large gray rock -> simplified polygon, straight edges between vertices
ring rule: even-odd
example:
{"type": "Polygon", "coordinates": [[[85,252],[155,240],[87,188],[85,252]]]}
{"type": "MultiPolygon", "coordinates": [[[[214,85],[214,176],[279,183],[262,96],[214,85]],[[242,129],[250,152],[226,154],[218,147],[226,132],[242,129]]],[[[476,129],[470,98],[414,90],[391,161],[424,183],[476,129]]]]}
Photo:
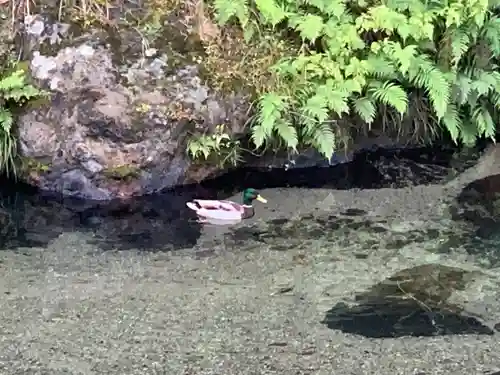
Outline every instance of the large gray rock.
{"type": "Polygon", "coordinates": [[[229,133],[234,136],[242,133],[248,105],[243,96],[221,97],[202,82],[197,64],[187,64],[173,70],[168,55],[152,50],[145,54],[126,59],[126,63],[117,63],[116,49],[102,42],[99,33],[78,38],[78,42],[56,48],[56,54],[43,53],[45,44],[58,45],[59,35],[67,30],[64,26],[43,26],[43,17],[32,17],[26,23],[27,34],[31,37],[30,68],[33,78],[51,93],[49,100],[28,110],[19,120],[20,151],[23,161],[23,176],[28,182],[46,190],[89,199],[105,200],[146,194],[176,185],[195,182],[221,172],[215,167],[193,165],[186,154],[187,137],[195,130],[207,131],[222,123],[226,124],[229,133]]]}

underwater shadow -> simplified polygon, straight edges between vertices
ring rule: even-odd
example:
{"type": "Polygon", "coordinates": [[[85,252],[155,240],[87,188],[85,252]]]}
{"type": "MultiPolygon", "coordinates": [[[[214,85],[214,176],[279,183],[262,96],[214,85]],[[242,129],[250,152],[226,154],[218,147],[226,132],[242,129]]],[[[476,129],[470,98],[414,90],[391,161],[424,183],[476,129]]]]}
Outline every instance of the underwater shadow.
{"type": "Polygon", "coordinates": [[[496,229],[500,228],[500,174],[486,177],[472,182],[465,186],[457,197],[450,209],[453,220],[458,221],[466,221],[484,230],[478,234],[489,232],[489,228],[496,229]]]}
{"type": "Polygon", "coordinates": [[[407,245],[431,241],[453,236],[454,232],[429,228],[414,228],[402,233],[392,230],[384,218],[374,217],[367,218],[368,212],[355,208],[350,208],[335,214],[315,213],[292,218],[278,218],[236,228],[224,235],[224,245],[232,251],[246,251],[265,246],[271,251],[282,251],[297,250],[310,251],[311,246],[331,247],[364,260],[371,254],[381,248],[385,250],[398,250],[407,245]]]}
{"type": "Polygon", "coordinates": [[[443,243],[442,252],[448,252],[450,248],[459,246],[464,247],[467,252],[472,255],[477,255],[489,261],[491,266],[496,266],[500,264],[500,174],[486,177],[472,182],[465,186],[452,204],[449,209],[453,220],[470,227],[470,231],[462,236],[443,243]]]}
{"type": "Polygon", "coordinates": [[[466,271],[456,268],[439,265],[428,264],[401,271],[384,281],[375,285],[368,291],[357,296],[355,306],[349,306],[344,303],[338,303],[328,311],[322,323],[331,329],[372,338],[392,338],[406,336],[416,337],[467,334],[494,335],[494,331],[479,321],[476,317],[468,316],[464,313],[462,307],[446,302],[454,290],[464,290],[468,281],[474,277],[475,273],[466,271]]]}

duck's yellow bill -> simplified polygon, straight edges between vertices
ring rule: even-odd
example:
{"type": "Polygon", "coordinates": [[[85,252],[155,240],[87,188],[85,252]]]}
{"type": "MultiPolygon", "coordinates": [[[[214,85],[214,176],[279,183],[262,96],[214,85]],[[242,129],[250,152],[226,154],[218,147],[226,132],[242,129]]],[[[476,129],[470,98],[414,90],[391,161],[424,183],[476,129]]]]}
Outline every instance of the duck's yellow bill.
{"type": "Polygon", "coordinates": [[[267,203],[267,200],[260,195],[257,195],[256,199],[261,202],[263,203],[267,203]]]}

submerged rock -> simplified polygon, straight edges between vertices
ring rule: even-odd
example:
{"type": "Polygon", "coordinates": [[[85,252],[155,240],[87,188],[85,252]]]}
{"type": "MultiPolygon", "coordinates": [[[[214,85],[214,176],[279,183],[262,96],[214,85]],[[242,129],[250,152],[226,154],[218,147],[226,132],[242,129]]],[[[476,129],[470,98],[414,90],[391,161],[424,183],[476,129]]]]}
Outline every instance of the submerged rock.
{"type": "Polygon", "coordinates": [[[128,55],[125,63],[117,63],[116,48],[103,42],[106,37],[98,33],[77,38],[79,42],[55,49],[54,53],[44,53],[43,45],[59,41],[47,35],[44,30],[51,30],[60,36],[61,27],[42,27],[43,18],[31,17],[26,33],[36,41],[30,44],[30,68],[33,78],[50,93],[49,100],[30,109],[19,119],[19,135],[21,158],[25,160],[23,174],[28,182],[45,190],[90,199],[105,200],[146,194],[172,186],[194,182],[221,172],[216,166],[194,166],[186,155],[186,138],[194,131],[209,131],[219,124],[226,124],[228,133],[232,135],[241,133],[248,106],[242,96],[221,97],[202,82],[197,65],[187,62],[174,70],[167,54],[128,55]]]}

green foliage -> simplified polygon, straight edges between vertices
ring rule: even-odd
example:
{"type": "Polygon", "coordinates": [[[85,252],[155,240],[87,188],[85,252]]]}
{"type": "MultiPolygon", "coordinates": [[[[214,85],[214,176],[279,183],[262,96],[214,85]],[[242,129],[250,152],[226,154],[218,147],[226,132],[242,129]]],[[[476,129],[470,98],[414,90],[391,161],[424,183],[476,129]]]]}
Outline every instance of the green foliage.
{"type": "Polygon", "coordinates": [[[41,91],[30,84],[26,83],[26,75],[24,71],[20,69],[4,74],[0,79],[0,170],[7,174],[12,173],[15,175],[15,168],[14,159],[17,149],[16,139],[13,134],[13,130],[14,118],[11,110],[15,106],[19,106],[23,104],[28,100],[41,95],[41,91]]]}
{"type": "Polygon", "coordinates": [[[195,136],[189,139],[187,147],[187,151],[190,157],[195,160],[209,160],[210,157],[215,158],[216,163],[221,167],[225,166],[228,164],[235,166],[241,161],[241,150],[239,140],[233,140],[225,131],[225,125],[217,125],[214,132],[211,134],[206,134],[195,136]]]}
{"type": "Polygon", "coordinates": [[[258,110],[252,125],[252,139],[258,149],[278,139],[282,140],[289,149],[296,150],[300,145],[316,147],[325,157],[330,157],[337,146],[340,120],[348,118],[352,121],[359,119],[368,126],[377,121],[384,121],[389,114],[395,126],[403,127],[405,123],[418,127],[415,112],[425,108],[429,122],[426,126],[434,128],[431,134],[439,134],[440,129],[446,130],[455,142],[472,143],[479,137],[493,137],[500,107],[500,76],[496,66],[500,53],[500,19],[493,11],[493,3],[485,0],[458,1],[388,0],[369,3],[363,0],[214,0],[213,6],[220,26],[231,22],[239,25],[247,35],[258,35],[258,29],[273,30],[276,38],[283,38],[298,47],[270,69],[277,87],[258,98],[258,110]]]}

